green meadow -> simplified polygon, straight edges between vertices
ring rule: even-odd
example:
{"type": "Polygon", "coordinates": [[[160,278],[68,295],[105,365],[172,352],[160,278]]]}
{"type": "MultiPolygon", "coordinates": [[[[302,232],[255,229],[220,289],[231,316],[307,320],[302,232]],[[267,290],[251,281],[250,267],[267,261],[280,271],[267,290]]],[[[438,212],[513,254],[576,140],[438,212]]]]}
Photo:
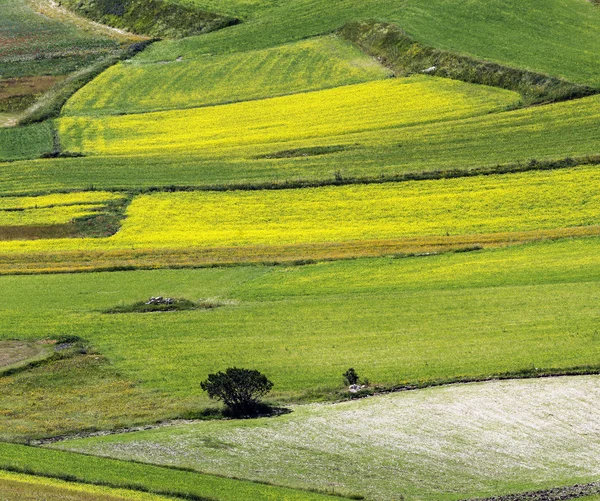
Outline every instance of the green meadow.
{"type": "Polygon", "coordinates": [[[252,267],[1,277],[0,338],[34,340],[78,336],[95,350],[89,357],[77,357],[28,373],[2,378],[4,409],[14,409],[0,415],[0,428],[4,436],[19,438],[87,429],[126,426],[128,422],[140,423],[154,411],[158,419],[199,412],[211,405],[198,384],[208,373],[230,366],[253,366],[274,380],[273,400],[281,403],[341,398],[342,372],[351,366],[377,386],[424,385],[460,379],[479,379],[501,374],[532,375],[548,372],[598,370],[599,341],[597,304],[599,295],[598,238],[550,242],[485,251],[424,257],[365,259],[286,267],[252,267]],[[101,311],[158,295],[191,299],[214,298],[225,304],[217,309],[155,314],[105,314],[101,311]],[[98,415],[69,414],[80,399],[105,410],[98,415]],[[22,390],[46,379],[46,383],[33,393],[22,390]],[[114,389],[113,393],[89,391],[99,385],[114,389]],[[79,373],[61,369],[66,364],[80,366],[79,373]],[[128,398],[139,403],[128,408],[128,398]]]}

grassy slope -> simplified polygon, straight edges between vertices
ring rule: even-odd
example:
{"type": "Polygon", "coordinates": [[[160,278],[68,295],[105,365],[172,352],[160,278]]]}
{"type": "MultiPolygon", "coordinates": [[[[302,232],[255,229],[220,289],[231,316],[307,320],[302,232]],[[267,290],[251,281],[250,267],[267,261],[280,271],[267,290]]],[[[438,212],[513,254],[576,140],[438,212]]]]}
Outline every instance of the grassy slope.
{"type": "Polygon", "coordinates": [[[208,499],[219,501],[326,501],[333,498],[326,495],[271,486],[184,471],[180,471],[153,466],[143,465],[92,457],[9,444],[0,444],[0,469],[12,468],[44,476],[63,478],[93,484],[108,485],[119,488],[142,490],[154,493],[167,493],[179,498],[208,499]]]}
{"type": "Polygon", "coordinates": [[[0,495],[4,501],[126,501],[166,501],[175,499],[135,491],[79,484],[59,480],[43,478],[28,475],[4,472],[0,472],[0,495]]]}
{"type": "Polygon", "coordinates": [[[420,41],[433,46],[562,77],[581,83],[600,85],[600,76],[596,70],[600,51],[600,12],[590,3],[578,0],[552,0],[541,5],[535,0],[491,0],[483,6],[478,2],[464,2],[460,0],[431,0],[425,3],[419,0],[407,0],[400,2],[389,0],[343,0],[325,3],[319,0],[294,0],[280,3],[271,9],[260,12],[255,18],[239,26],[203,37],[176,42],[166,42],[155,46],[141,58],[148,60],[174,59],[179,56],[190,57],[205,53],[220,53],[270,47],[335,30],[349,20],[376,19],[395,22],[420,41]]]}
{"type": "Polygon", "coordinates": [[[214,57],[209,55],[190,60],[179,61],[166,64],[137,64],[135,60],[117,65],[106,71],[71,98],[63,110],[63,115],[89,115],[131,113],[201,106],[276,96],[298,92],[358,83],[388,77],[390,73],[356,48],[336,37],[328,36],[266,50],[214,57]]]}
{"type": "MultiPolygon", "coordinates": [[[[342,371],[352,366],[378,384],[414,383],[525,370],[597,365],[600,352],[597,333],[599,288],[598,238],[532,245],[474,253],[435,256],[424,258],[357,260],[298,267],[260,267],[0,278],[3,294],[0,316],[0,337],[26,339],[77,334],[92,343],[124,377],[142,381],[145,388],[163,390],[182,399],[197,398],[200,408],[208,403],[197,384],[207,373],[230,366],[250,366],[265,372],[276,383],[276,399],[320,398],[340,388],[342,371]],[[100,310],[145,299],[153,295],[195,299],[213,297],[240,302],[212,310],[146,315],[103,315],[100,310]]],[[[9,415],[2,418],[9,429],[13,418],[9,415]]],[[[58,389],[48,401],[61,397],[58,389]]],[[[28,408],[16,398],[15,405],[28,408]]]]}
{"type": "Polygon", "coordinates": [[[56,445],[60,448],[107,456],[186,467],[244,478],[275,481],[280,484],[300,487],[338,485],[340,491],[357,492],[372,500],[389,501],[400,498],[410,500],[457,500],[526,491],[596,481],[599,469],[594,459],[600,451],[598,428],[600,390],[597,376],[585,377],[483,383],[430,389],[383,396],[333,405],[314,405],[294,408],[294,412],[276,419],[199,423],[130,434],[77,440],[56,445]]]}
{"type": "Polygon", "coordinates": [[[0,65],[2,77],[44,74],[66,74],[89,62],[99,54],[115,49],[119,45],[116,41],[104,36],[78,28],[76,25],[49,18],[36,13],[24,0],[0,0],[0,10],[2,14],[0,21],[0,65]]]}

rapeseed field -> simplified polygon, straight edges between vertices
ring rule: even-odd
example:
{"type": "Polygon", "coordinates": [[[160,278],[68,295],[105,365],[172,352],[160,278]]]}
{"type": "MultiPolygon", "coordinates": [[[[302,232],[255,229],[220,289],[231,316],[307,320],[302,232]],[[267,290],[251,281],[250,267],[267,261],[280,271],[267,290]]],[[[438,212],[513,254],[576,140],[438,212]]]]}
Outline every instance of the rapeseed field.
{"type": "Polygon", "coordinates": [[[149,63],[139,62],[135,59],[120,63],[110,68],[76,93],[62,110],[62,115],[99,115],[133,113],[203,106],[270,97],[382,79],[391,76],[391,72],[354,46],[336,36],[326,36],[265,50],[236,53],[219,56],[205,55],[189,60],[149,63]]]}
{"type": "Polygon", "coordinates": [[[520,97],[514,92],[445,79],[420,76],[411,78],[379,81],[302,94],[214,107],[102,118],[78,117],[64,117],[57,121],[62,145],[66,150],[107,155],[134,155],[144,153],[176,153],[204,151],[213,156],[217,148],[317,139],[322,140],[327,137],[393,129],[419,124],[437,122],[469,117],[502,110],[517,103],[520,97]]]}

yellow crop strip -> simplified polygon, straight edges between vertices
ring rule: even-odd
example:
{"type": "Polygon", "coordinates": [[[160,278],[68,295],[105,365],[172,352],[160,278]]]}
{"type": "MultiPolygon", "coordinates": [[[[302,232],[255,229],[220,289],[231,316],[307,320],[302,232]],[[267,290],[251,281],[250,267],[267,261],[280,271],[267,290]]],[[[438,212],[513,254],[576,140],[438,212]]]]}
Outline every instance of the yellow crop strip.
{"type": "Polygon", "coordinates": [[[285,246],[350,245],[358,256],[371,248],[378,252],[388,253],[391,248],[378,244],[388,240],[418,246],[419,242],[466,241],[474,243],[521,241],[523,232],[539,232],[542,238],[572,235],[570,228],[588,228],[584,234],[594,233],[600,223],[600,170],[592,167],[473,178],[290,190],[162,193],[137,196],[130,204],[121,231],[108,238],[0,242],[0,254],[12,254],[73,251],[116,251],[213,249],[217,253],[223,248],[251,249],[256,260],[273,253],[268,249],[285,246]]]}
{"type": "Polygon", "coordinates": [[[91,215],[95,212],[102,209],[105,206],[101,205],[77,205],[59,206],[48,208],[34,209],[36,208],[16,211],[10,211],[0,210],[0,226],[38,226],[45,225],[66,224],[70,222],[74,219],[91,215]]]}
{"type": "Polygon", "coordinates": [[[0,211],[6,209],[23,209],[44,208],[57,206],[95,204],[99,204],[120,199],[123,195],[116,193],[97,191],[99,192],[92,191],[90,192],[81,192],[62,194],[56,194],[27,197],[0,197],[0,211]]]}
{"type": "Polygon", "coordinates": [[[393,129],[419,124],[451,120],[479,115],[504,109],[518,101],[519,96],[513,92],[446,79],[419,76],[405,79],[392,79],[276,98],[197,109],[103,118],[79,117],[65,117],[58,120],[58,127],[64,149],[109,155],[120,155],[194,151],[214,156],[216,149],[223,148],[315,139],[325,142],[327,137],[393,129]]]}
{"type": "Polygon", "coordinates": [[[216,56],[208,54],[191,59],[143,63],[133,59],[114,65],[81,89],[68,101],[62,111],[63,116],[124,114],[187,108],[236,102],[279,96],[388,78],[392,73],[353,45],[333,35],[329,35],[264,50],[243,52],[216,56]]]}

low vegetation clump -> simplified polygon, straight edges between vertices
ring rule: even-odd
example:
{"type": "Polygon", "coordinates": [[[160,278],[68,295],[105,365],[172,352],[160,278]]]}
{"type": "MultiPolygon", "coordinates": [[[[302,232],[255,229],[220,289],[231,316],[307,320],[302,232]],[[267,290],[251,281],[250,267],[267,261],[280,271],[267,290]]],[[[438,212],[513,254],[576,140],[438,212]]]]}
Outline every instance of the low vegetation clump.
{"type": "Polygon", "coordinates": [[[196,302],[181,298],[159,297],[152,297],[146,301],[142,301],[129,305],[125,305],[119,306],[105,310],[104,313],[114,314],[123,313],[141,313],[164,312],[186,311],[190,310],[207,309],[216,308],[224,304],[216,300],[207,299],[196,302]]]}

